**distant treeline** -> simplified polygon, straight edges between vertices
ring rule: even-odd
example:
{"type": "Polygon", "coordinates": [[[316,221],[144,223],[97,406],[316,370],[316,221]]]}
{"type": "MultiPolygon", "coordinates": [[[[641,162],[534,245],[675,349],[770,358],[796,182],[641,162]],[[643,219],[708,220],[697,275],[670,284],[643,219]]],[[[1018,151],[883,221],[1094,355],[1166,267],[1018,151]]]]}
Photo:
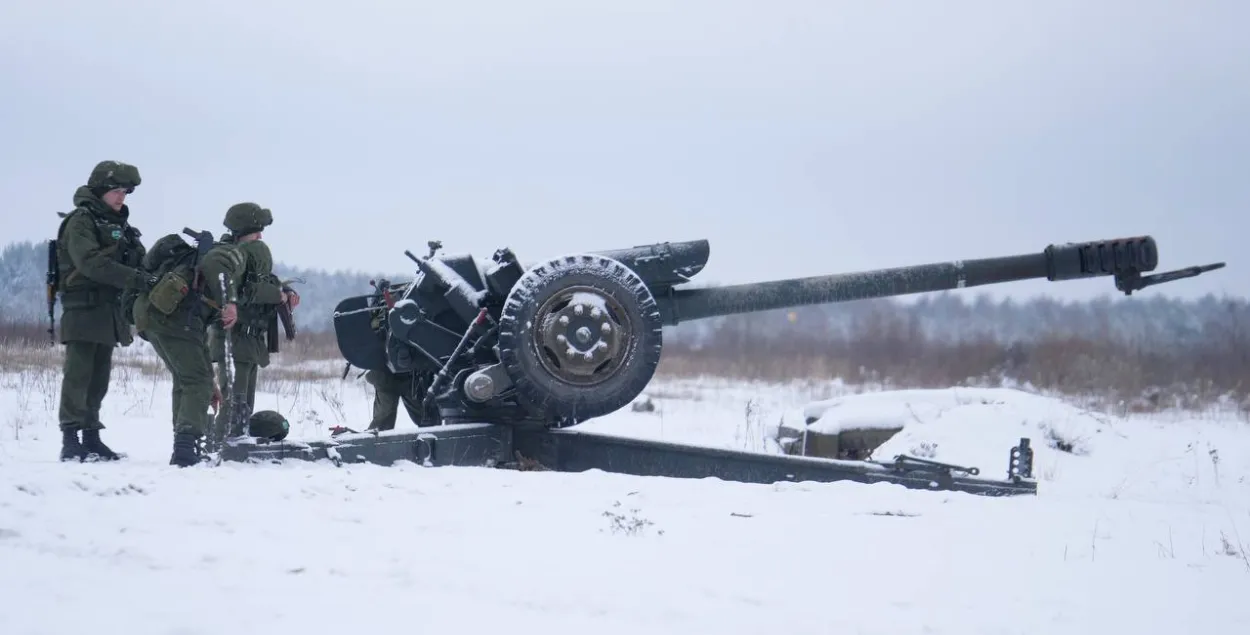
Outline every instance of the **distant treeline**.
{"type": "Polygon", "coordinates": [[[675,338],[665,344],[665,371],[678,375],[703,375],[780,380],[823,378],[900,387],[935,387],[998,384],[1006,380],[1140,410],[1179,406],[1194,408],[1223,400],[1250,408],[1250,305],[1240,299],[1187,302],[1155,298],[1133,305],[1122,301],[1062,305],[1043,301],[1032,303],[965,303],[947,298],[911,307],[884,301],[863,303],[832,327],[821,323],[819,310],[803,315],[758,314],[723,320],[696,340],[675,338]],[[1160,312],[1153,316],[1143,311],[1153,307],[1160,312]]]}
{"type": "MultiPolygon", "coordinates": [[[[967,331],[954,338],[926,328],[915,307],[886,301],[858,304],[857,313],[836,328],[814,326],[822,315],[812,308],[797,315],[765,313],[721,320],[700,333],[668,328],[660,374],[685,377],[704,376],[776,381],[812,379],[895,387],[942,387],[958,385],[998,385],[1006,380],[1089,400],[1089,404],[1144,411],[1170,407],[1203,408],[1221,402],[1250,412],[1250,314],[1244,301],[1228,300],[1207,308],[1181,336],[1132,335],[1119,328],[1116,317],[1103,315],[1077,329],[1034,330],[1028,338],[1004,339],[1003,330],[1022,329],[1022,325],[1004,323],[979,335],[967,331]]],[[[340,358],[333,335],[325,331],[304,331],[295,343],[282,342],[284,362],[340,358]]],[[[46,325],[32,322],[0,323],[0,345],[47,345],[46,325]]],[[[998,317],[1030,320],[1034,314],[1021,310],[998,317]]]]}
{"type": "MultiPolygon", "coordinates": [[[[1028,341],[1058,335],[1131,341],[1147,341],[1184,347],[1200,343],[1210,322],[1244,319],[1247,309],[1246,301],[1209,297],[1198,300],[1178,300],[1151,293],[1125,298],[1118,297],[1082,302],[1065,302],[1044,298],[1027,301],[995,301],[971,291],[931,294],[904,301],[872,300],[800,308],[794,311],[774,311],[748,316],[700,321],[670,329],[669,337],[697,344],[716,332],[749,324],[762,337],[776,337],[793,341],[795,337],[826,341],[851,338],[866,323],[887,315],[915,326],[928,337],[940,340],[978,340],[988,337],[1004,342],[1028,341]]],[[[47,322],[45,289],[46,250],[43,244],[12,243],[0,252],[0,320],[14,323],[47,322]]],[[[274,268],[280,276],[303,278],[298,286],[302,301],[296,315],[300,329],[309,332],[330,330],[333,307],[343,298],[371,292],[370,281],[385,274],[378,273],[329,271],[288,266],[279,262],[274,268]]],[[[392,280],[409,280],[411,273],[385,273],[392,280]]]]}
{"type": "MultiPolygon", "coordinates": [[[[1250,307],[1246,299],[1209,297],[1185,301],[1154,294],[1069,303],[1045,298],[1023,301],[993,301],[988,295],[966,292],[933,294],[906,301],[883,299],[806,307],[688,323],[666,329],[662,374],[709,375],[778,380],[810,378],[882,383],[895,386],[943,386],[1011,380],[1072,395],[1093,396],[1142,408],[1206,404],[1217,398],[1250,403],[1250,307]]],[[[0,339],[47,342],[43,281],[44,247],[27,243],[11,245],[0,254],[0,339]]],[[[303,276],[302,303],[295,315],[303,336],[291,345],[286,358],[337,357],[329,313],[341,298],[369,291],[370,275],[277,266],[281,276],[303,276]]]]}

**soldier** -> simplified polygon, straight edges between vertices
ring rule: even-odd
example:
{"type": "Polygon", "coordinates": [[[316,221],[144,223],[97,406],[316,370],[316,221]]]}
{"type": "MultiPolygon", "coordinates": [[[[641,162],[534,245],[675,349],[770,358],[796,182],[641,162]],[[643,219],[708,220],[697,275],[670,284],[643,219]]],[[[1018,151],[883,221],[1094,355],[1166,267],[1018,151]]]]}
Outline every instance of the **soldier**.
{"type": "Polygon", "coordinates": [[[399,404],[401,400],[409,417],[418,427],[437,425],[439,421],[438,411],[432,404],[429,411],[422,417],[421,401],[433,377],[425,375],[415,382],[412,373],[394,374],[385,369],[368,371],[365,376],[366,381],[374,387],[373,418],[367,430],[372,431],[393,430],[396,424],[399,404]]]}
{"type": "MultiPolygon", "coordinates": [[[[398,409],[401,400],[410,419],[420,427],[437,424],[439,420],[437,409],[431,405],[430,412],[423,417],[420,402],[414,399],[413,395],[423,395],[430,384],[433,375],[417,378],[411,373],[395,374],[384,368],[366,371],[365,379],[375,390],[372,412],[372,420],[366,431],[374,432],[394,429],[397,421],[398,409]]],[[[402,296],[410,283],[392,283],[383,279],[377,286],[380,298],[385,300],[372,311],[372,329],[379,330],[387,316],[387,310],[391,305],[391,297],[402,296]]]]}
{"type": "Polygon", "coordinates": [[[75,210],[63,215],[56,242],[57,278],[63,310],[59,341],[66,346],[58,417],[63,436],[60,460],[116,460],[123,457],[101,442],[100,407],[109,389],[114,348],[133,344],[131,303],[135,294],[149,290],[156,279],[139,268],[145,253],[139,230],[130,224],[130,210],[124,200],[142,181],[136,166],[110,160],[96,164],[84,186],[78,187],[73,197],[75,210]]]}
{"type": "MultiPolygon", "coordinates": [[[[214,379],[207,341],[208,324],[219,321],[228,330],[238,319],[238,291],[244,271],[243,255],[234,244],[220,241],[213,244],[197,265],[198,271],[177,269],[162,275],[151,291],[137,300],[134,308],[136,326],[149,342],[172,375],[173,385],[172,391],[174,440],[170,464],[182,467],[196,464],[201,458],[198,442],[204,437],[211,419],[208,413],[210,405],[216,406],[221,396],[214,379]],[[224,294],[218,277],[224,277],[224,294]]],[[[157,241],[144,267],[150,271],[160,271],[163,266],[157,254],[170,253],[161,242],[170,239],[185,247],[176,234],[157,241]]]]}
{"type": "MultiPolygon", "coordinates": [[[[283,303],[295,309],[299,302],[298,294],[282,285],[272,271],[273,259],[269,248],[262,240],[262,230],[273,223],[271,210],[247,201],[234,205],[227,210],[223,223],[232,234],[223,237],[223,241],[233,242],[244,256],[245,271],[239,293],[238,321],[230,331],[230,338],[234,380],[230,388],[233,403],[225,403],[218,413],[215,430],[230,437],[242,436],[243,427],[254,409],[258,370],[269,365],[268,325],[277,317],[278,306],[283,303]]],[[[215,323],[209,330],[209,343],[212,361],[217,364],[217,383],[224,391],[227,381],[225,351],[225,331],[215,323]]]]}

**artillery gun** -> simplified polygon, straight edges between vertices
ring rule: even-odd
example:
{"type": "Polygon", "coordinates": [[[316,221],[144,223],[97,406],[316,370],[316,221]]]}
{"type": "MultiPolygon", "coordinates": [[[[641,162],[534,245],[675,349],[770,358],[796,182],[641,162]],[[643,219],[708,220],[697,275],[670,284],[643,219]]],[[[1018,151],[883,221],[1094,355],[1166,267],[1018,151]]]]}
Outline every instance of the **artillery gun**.
{"type": "Polygon", "coordinates": [[[870,271],[707,288],[682,288],[708,264],[709,241],[670,242],[555,257],[525,268],[509,248],[498,249],[488,262],[465,255],[438,257],[441,244],[433,240],[425,257],[404,252],[418,267],[414,279],[406,283],[377,282],[377,292],[341,300],[333,314],[337,344],[348,365],[412,378],[405,403],[420,422],[416,432],[348,433],[327,442],[238,445],[222,452],[225,459],[298,457],[381,462],[410,458],[430,464],[498,465],[529,452],[542,466],[570,471],[594,468],[638,474],[709,476],[757,482],[793,479],[887,481],[918,487],[1002,494],[1035,491],[1028,439],[1012,450],[1006,481],[978,478],[979,470],[903,457],[885,463],[755,455],[591,435],[568,428],[622,408],[636,399],[651,380],[661,359],[663,327],[686,321],[801,306],[922,293],[1038,279],[1054,282],[1112,276],[1116,289],[1127,294],[1222,267],[1224,262],[1150,275],[1159,263],[1155,239],[1142,236],[1049,246],[1039,253],[954,261],[870,271]]]}

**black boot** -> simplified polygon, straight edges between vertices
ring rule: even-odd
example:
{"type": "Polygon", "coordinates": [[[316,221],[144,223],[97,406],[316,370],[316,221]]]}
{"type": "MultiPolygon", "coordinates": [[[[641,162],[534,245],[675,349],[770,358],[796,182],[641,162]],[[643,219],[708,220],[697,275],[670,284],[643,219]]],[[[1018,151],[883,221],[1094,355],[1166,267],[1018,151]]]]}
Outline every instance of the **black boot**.
{"type": "Polygon", "coordinates": [[[119,460],[122,456],[112,450],[100,440],[100,433],[98,429],[95,430],[84,430],[82,434],[82,446],[85,451],[87,456],[84,460],[91,460],[106,461],[119,460]]]}
{"type": "Polygon", "coordinates": [[[200,456],[196,444],[196,435],[188,433],[176,433],[174,438],[173,451],[169,464],[181,467],[186,467],[194,465],[200,462],[200,456]]]}
{"type": "Polygon", "coordinates": [[[77,430],[63,430],[63,434],[62,447],[59,460],[64,461],[76,460],[81,461],[85,459],[87,453],[80,442],[77,430]]]}

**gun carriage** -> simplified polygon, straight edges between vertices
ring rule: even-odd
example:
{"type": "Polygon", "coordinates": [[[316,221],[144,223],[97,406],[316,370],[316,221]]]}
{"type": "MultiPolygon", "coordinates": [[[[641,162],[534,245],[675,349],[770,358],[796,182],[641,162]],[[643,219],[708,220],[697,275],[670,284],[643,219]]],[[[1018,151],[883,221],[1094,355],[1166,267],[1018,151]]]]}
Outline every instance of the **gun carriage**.
{"type": "Polygon", "coordinates": [[[1036,279],[1056,282],[1109,276],[1125,295],[1162,283],[1190,277],[1224,266],[1222,262],[1149,275],[1159,264],[1155,239],[1142,237],[1052,245],[1037,253],[944,262],[869,271],[707,288],[684,287],[707,265],[710,248],[705,239],[559,256],[525,268],[510,249],[498,249],[487,262],[468,255],[437,256],[441,245],[434,240],[424,258],[405,252],[418,269],[410,282],[375,281],[375,292],[341,300],[333,315],[338,348],[350,366],[412,378],[406,399],[429,417],[414,430],[375,434],[350,432],[322,441],[245,442],[222,449],[223,460],[299,459],[381,463],[410,459],[424,465],[539,466],[562,471],[601,470],[624,473],[768,483],[783,480],[890,482],[916,488],[954,490],[991,495],[1036,493],[1029,439],[1010,450],[1004,479],[981,476],[980,470],[901,456],[891,461],[855,461],[749,453],[611,437],[577,430],[577,424],[620,410],[638,397],[652,378],[661,358],[663,327],[693,320],[801,306],[967,288],[1036,279]]]}

